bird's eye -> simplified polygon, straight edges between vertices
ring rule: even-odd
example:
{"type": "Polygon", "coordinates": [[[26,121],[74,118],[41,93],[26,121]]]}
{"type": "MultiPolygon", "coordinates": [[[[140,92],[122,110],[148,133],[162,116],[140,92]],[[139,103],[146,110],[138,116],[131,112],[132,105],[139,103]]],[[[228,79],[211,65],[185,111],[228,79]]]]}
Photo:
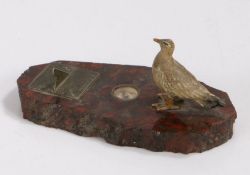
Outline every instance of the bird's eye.
{"type": "Polygon", "coordinates": [[[169,43],[165,42],[163,42],[167,47],[171,47],[171,45],[169,43]]]}

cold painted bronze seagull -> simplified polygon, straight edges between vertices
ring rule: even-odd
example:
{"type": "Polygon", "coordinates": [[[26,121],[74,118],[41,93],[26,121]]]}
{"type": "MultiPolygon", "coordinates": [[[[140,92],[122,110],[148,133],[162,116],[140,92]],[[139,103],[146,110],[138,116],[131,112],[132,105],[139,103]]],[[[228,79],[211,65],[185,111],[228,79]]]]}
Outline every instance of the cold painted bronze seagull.
{"type": "Polygon", "coordinates": [[[210,92],[209,92],[207,88],[203,85],[183,66],[172,57],[175,46],[173,41],[169,39],[156,39],[155,37],[154,41],[160,44],[161,49],[155,58],[153,63],[152,70],[153,77],[155,84],[159,87],[161,91],[158,95],[161,99],[161,103],[152,104],[152,106],[156,108],[157,111],[179,109],[181,105],[176,105],[176,101],[182,101],[186,99],[190,99],[195,101],[201,106],[205,108],[212,108],[218,106],[223,106],[225,105],[224,101],[210,92]]]}

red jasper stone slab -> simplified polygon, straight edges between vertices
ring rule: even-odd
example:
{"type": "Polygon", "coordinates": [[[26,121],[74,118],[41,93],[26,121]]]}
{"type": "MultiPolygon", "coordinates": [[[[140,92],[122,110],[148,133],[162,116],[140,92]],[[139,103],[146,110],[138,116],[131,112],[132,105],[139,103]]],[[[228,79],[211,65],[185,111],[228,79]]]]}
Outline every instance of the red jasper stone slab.
{"type": "Polygon", "coordinates": [[[180,109],[161,112],[157,112],[150,105],[159,101],[157,95],[159,91],[153,82],[151,72],[151,68],[142,66],[117,65],[81,62],[60,61],[60,63],[80,68],[88,69],[100,73],[100,76],[91,88],[78,100],[71,100],[51,95],[47,95],[31,90],[28,86],[35,77],[45,68],[47,64],[32,66],[21,75],[17,80],[23,113],[23,117],[35,123],[49,127],[58,128],[83,136],[89,136],[102,137],[108,142],[116,145],[125,146],[130,146],[148,149],[154,151],[167,151],[185,153],[198,152],[202,152],[222,144],[232,137],[233,131],[233,124],[236,118],[236,112],[227,94],[219,90],[206,86],[214,94],[225,100],[226,104],[224,107],[217,107],[207,110],[202,108],[194,102],[190,100],[185,100],[180,109]],[[139,95],[136,99],[129,101],[123,101],[116,98],[111,94],[113,88],[122,84],[131,84],[135,86],[139,89],[139,95]]]}

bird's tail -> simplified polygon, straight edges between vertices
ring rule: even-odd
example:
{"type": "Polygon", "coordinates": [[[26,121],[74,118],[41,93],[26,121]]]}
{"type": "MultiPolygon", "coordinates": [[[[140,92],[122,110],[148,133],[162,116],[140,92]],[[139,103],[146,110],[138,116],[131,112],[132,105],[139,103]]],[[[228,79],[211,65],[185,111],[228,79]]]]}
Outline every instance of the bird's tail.
{"type": "Polygon", "coordinates": [[[209,94],[207,97],[202,100],[197,101],[199,104],[205,108],[209,109],[213,108],[217,106],[221,106],[221,107],[225,106],[225,103],[223,99],[222,101],[222,99],[218,97],[213,94],[209,94]]]}

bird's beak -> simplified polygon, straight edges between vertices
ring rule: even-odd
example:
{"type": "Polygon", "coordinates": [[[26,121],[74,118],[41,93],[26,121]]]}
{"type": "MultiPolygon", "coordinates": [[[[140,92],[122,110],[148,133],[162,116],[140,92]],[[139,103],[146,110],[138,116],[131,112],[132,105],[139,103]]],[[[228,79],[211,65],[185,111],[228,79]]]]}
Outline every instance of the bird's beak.
{"type": "Polygon", "coordinates": [[[153,40],[158,43],[160,44],[161,40],[162,39],[154,38],[153,40]]]}

